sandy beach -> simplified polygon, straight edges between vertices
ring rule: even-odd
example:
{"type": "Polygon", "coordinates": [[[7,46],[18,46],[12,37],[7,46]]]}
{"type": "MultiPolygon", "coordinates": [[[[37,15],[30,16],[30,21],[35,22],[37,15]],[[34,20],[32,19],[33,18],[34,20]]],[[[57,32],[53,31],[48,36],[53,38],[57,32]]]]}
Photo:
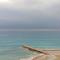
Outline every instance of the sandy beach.
{"type": "MultiPolygon", "coordinates": [[[[48,51],[49,54],[48,55],[40,54],[27,58],[21,59],[19,60],[60,60],[60,51],[56,50],[58,51],[48,51]]],[[[46,50],[46,52],[47,52],[47,51],[46,50]]]]}
{"type": "Polygon", "coordinates": [[[38,53],[38,54],[29,58],[23,59],[19,59],[22,60],[60,60],[60,49],[45,49],[33,48],[29,46],[25,45],[22,46],[22,47],[30,51],[38,53]]]}
{"type": "Polygon", "coordinates": [[[48,51],[49,55],[44,55],[44,54],[33,57],[33,59],[31,60],[60,60],[60,51],[56,50],[58,51],[48,51]]]}

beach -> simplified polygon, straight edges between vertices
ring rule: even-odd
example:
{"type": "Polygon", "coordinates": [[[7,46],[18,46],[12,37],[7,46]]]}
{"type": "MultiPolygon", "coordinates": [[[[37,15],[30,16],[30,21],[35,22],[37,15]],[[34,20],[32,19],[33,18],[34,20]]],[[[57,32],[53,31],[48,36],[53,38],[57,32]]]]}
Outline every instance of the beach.
{"type": "Polygon", "coordinates": [[[40,56],[40,55],[35,57],[31,60],[60,60],[60,55],[46,55],[40,56]]]}
{"type": "Polygon", "coordinates": [[[60,51],[58,50],[53,50],[55,51],[51,50],[53,51],[48,51],[49,54],[48,55],[42,54],[38,54],[34,56],[28,57],[30,58],[24,58],[19,60],[60,60],[60,51]]]}
{"type": "Polygon", "coordinates": [[[22,60],[60,60],[60,55],[46,55],[40,56],[42,55],[35,55],[37,56],[33,56],[28,58],[19,59],[22,60]]]}

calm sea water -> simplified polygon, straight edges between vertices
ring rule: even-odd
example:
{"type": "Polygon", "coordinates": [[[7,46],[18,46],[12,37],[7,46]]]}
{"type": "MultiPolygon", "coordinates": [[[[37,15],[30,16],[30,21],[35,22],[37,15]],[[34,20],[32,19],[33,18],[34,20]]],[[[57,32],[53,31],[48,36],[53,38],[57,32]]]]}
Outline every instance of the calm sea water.
{"type": "Polygon", "coordinates": [[[35,31],[37,32],[27,31],[29,32],[23,31],[0,31],[0,60],[19,60],[21,57],[30,55],[31,52],[27,52],[22,49],[21,46],[21,45],[25,44],[29,45],[33,47],[42,48],[60,48],[60,32],[55,31],[55,32],[50,31],[46,32],[47,31],[43,32],[40,31],[40,32],[35,31]]]}

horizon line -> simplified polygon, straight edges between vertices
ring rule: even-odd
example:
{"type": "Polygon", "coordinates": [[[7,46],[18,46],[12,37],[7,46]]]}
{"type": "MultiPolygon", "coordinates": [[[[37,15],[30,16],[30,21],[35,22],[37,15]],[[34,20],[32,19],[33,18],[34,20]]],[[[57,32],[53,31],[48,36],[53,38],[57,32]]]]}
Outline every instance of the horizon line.
{"type": "Polygon", "coordinates": [[[0,29],[0,31],[60,31],[60,29],[0,29]]]}

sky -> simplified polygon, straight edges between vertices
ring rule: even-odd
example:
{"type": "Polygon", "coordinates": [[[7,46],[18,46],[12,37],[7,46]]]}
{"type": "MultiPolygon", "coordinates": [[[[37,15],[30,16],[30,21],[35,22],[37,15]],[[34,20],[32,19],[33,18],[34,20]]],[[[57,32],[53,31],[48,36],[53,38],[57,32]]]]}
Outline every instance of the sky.
{"type": "Polygon", "coordinates": [[[51,28],[49,29],[58,28],[60,29],[60,0],[0,0],[0,29],[46,29],[46,28],[48,29],[51,28]]]}

